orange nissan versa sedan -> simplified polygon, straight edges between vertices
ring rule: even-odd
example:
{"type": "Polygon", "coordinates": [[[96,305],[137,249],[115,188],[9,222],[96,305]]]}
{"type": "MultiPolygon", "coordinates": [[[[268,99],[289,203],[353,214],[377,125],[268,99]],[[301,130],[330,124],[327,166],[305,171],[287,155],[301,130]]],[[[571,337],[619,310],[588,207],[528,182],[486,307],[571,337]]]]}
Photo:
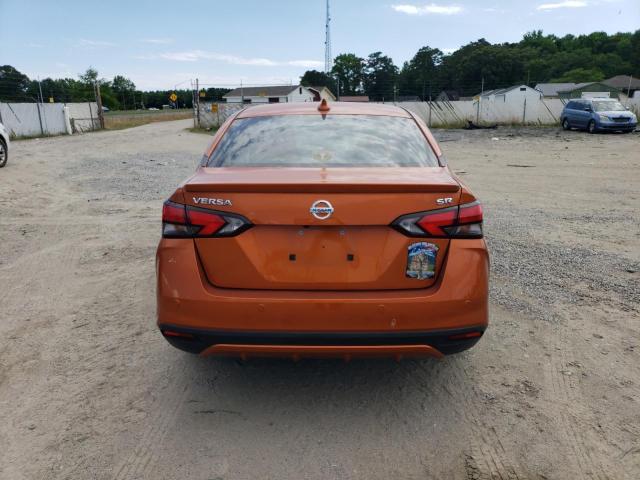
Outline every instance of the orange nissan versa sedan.
{"type": "Polygon", "coordinates": [[[195,174],[182,183],[164,205],[162,238],[156,254],[158,328],[174,347],[203,355],[315,357],[335,356],[347,359],[357,356],[441,356],[471,348],[487,328],[489,257],[483,236],[481,204],[447,166],[438,145],[424,123],[405,109],[381,104],[323,103],[252,106],[234,115],[219,130],[195,174]]]}

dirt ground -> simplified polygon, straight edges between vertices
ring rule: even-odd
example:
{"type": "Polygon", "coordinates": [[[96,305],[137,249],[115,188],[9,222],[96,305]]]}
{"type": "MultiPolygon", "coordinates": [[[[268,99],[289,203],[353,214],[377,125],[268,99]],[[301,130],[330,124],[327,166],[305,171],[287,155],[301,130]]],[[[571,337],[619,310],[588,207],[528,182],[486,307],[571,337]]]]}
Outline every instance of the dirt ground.
{"type": "Polygon", "coordinates": [[[169,347],[154,326],[154,254],[160,231],[160,207],[177,183],[192,171],[211,137],[187,132],[188,120],[76,136],[15,142],[7,168],[0,170],[0,472],[1,480],[44,479],[557,479],[640,479],[640,134],[596,135],[552,129],[500,129],[493,131],[437,131],[450,163],[485,202],[486,235],[492,252],[491,328],[474,350],[439,361],[308,361],[252,360],[247,363],[194,357],[169,347]]]}

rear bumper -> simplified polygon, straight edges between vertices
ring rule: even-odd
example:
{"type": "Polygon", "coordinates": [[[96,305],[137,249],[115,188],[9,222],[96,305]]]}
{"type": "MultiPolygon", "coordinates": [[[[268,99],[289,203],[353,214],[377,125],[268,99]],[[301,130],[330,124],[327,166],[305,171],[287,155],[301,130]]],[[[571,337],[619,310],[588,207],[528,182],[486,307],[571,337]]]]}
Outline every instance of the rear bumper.
{"type": "Polygon", "coordinates": [[[488,290],[489,258],[484,240],[452,240],[439,278],[432,287],[417,290],[377,291],[286,291],[223,289],[214,287],[208,282],[200,265],[192,240],[162,239],[157,252],[157,304],[158,324],[161,329],[187,334],[192,338],[164,335],[176,347],[199,354],[271,354],[288,356],[294,352],[311,356],[376,355],[391,356],[412,353],[435,356],[463,350],[475,344],[479,337],[452,343],[447,337],[472,330],[483,332],[488,322],[488,290]]]}
{"type": "Polygon", "coordinates": [[[340,333],[318,332],[309,333],[289,332],[232,332],[187,328],[168,325],[160,325],[160,330],[168,342],[176,348],[189,352],[203,355],[276,356],[309,356],[313,357],[332,356],[426,356],[441,357],[446,354],[458,353],[475,345],[484,332],[485,327],[421,332],[353,333],[340,333]]]}

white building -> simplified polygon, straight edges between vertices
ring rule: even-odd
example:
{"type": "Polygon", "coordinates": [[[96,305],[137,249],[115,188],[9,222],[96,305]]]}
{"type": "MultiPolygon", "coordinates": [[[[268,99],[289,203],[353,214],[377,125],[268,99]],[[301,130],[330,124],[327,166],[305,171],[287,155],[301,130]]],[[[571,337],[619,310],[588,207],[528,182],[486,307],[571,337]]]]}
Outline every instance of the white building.
{"type": "Polygon", "coordinates": [[[337,101],[335,96],[328,87],[324,86],[310,86],[309,89],[314,95],[314,101],[319,101],[323,100],[330,101],[337,101]]]}
{"type": "Polygon", "coordinates": [[[543,96],[541,92],[525,85],[517,85],[507,88],[499,89],[483,92],[479,97],[484,101],[502,102],[507,103],[512,101],[523,100],[525,99],[533,101],[539,101],[543,96]]]}
{"type": "Polygon", "coordinates": [[[276,103],[299,102],[310,102],[314,101],[315,95],[309,88],[299,85],[287,85],[283,86],[245,87],[235,89],[223,96],[227,103],[242,103],[249,104],[276,103]]]}

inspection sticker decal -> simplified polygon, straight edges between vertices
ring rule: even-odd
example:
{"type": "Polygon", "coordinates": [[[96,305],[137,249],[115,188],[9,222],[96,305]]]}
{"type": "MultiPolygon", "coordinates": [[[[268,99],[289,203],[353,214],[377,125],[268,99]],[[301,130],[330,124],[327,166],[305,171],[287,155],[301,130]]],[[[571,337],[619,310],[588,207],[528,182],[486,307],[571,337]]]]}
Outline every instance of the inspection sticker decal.
{"type": "Polygon", "coordinates": [[[408,250],[408,255],[406,275],[410,278],[421,280],[430,279],[435,276],[435,268],[438,249],[437,245],[425,242],[420,242],[409,245],[408,250]]]}

